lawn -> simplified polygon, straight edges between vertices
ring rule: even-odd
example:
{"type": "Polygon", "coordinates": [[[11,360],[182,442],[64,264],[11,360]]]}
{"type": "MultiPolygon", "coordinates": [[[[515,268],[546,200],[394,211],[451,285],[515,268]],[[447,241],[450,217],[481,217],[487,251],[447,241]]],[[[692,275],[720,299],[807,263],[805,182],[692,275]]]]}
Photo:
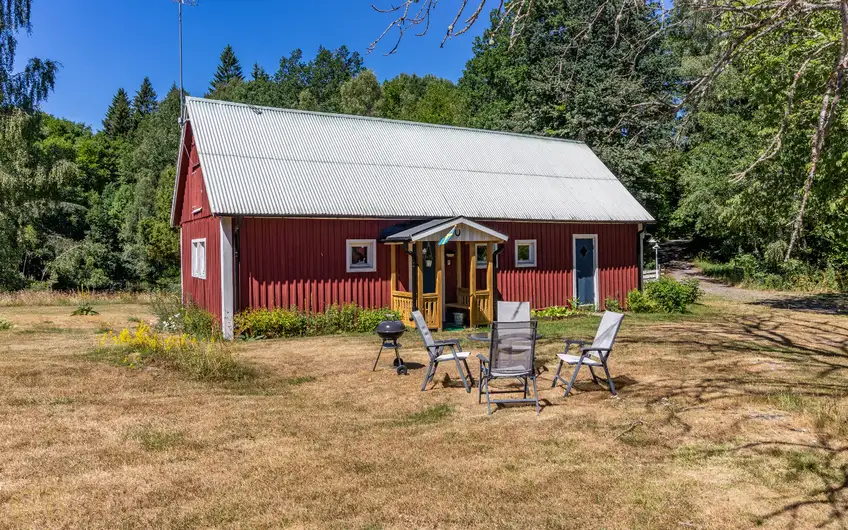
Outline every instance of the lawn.
{"type": "MultiPolygon", "coordinates": [[[[672,318],[628,315],[610,362],[620,397],[613,398],[584,374],[571,398],[550,387],[560,335],[591,336],[596,316],[543,324],[538,358],[547,365],[539,383],[544,406],[539,416],[527,405],[498,409],[492,416],[458,385],[453,367],[440,368],[435,387],[419,392],[426,355],[413,332],[401,339],[411,375],[398,378],[385,361],[375,373],[370,370],[379,345],[372,334],[236,343],[237,355],[259,374],[255,380],[236,384],[195,381],[163,368],[117,366],[90,355],[102,332],[152,318],[145,304],[97,304],[98,316],[70,317],[72,306],[0,306],[0,315],[16,326],[0,334],[0,527],[310,527],[363,528],[455,527],[652,528],[846,527],[848,500],[848,319],[709,299],[691,314],[672,318]]],[[[476,353],[481,345],[466,343],[476,353]]]]}

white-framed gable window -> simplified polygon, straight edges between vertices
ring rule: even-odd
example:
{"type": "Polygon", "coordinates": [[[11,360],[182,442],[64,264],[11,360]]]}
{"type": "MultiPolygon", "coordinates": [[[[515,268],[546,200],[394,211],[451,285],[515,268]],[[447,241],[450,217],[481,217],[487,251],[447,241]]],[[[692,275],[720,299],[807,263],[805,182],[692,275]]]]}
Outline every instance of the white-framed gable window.
{"type": "Polygon", "coordinates": [[[537,267],[537,240],[515,240],[515,263],[516,267],[537,267]]]}
{"type": "Polygon", "coordinates": [[[202,279],[206,279],[206,238],[194,239],[191,242],[191,257],[192,277],[202,279]]]}
{"type": "Polygon", "coordinates": [[[365,272],[376,272],[376,239],[367,239],[365,240],[346,240],[346,269],[348,273],[365,272]]]}

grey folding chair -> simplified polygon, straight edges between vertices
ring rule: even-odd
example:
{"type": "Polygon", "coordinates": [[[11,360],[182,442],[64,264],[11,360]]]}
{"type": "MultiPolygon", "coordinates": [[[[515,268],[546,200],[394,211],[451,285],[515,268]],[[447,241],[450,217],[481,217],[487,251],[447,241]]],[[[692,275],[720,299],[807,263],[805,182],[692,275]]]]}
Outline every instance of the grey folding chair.
{"type": "Polygon", "coordinates": [[[499,301],[497,304],[497,321],[514,322],[526,322],[531,320],[531,311],[529,302],[511,302],[499,301]]]}
{"type": "Polygon", "coordinates": [[[474,383],[467,361],[470,353],[459,351],[460,343],[458,339],[442,340],[436,341],[432,336],[420,311],[413,311],[412,316],[427,350],[430,360],[421,390],[425,391],[427,385],[434,377],[439,363],[443,362],[454,361],[459,372],[460,377],[467,392],[471,393],[471,387],[474,383]],[[450,351],[444,352],[447,347],[450,351]]]}
{"type": "Polygon", "coordinates": [[[594,371],[594,367],[603,367],[611,394],[616,395],[615,386],[608,367],[608,359],[623,319],[624,314],[606,311],[603,316],[593,341],[590,346],[586,346],[586,341],[569,339],[565,341],[565,348],[563,353],[558,354],[559,362],[552,386],[555,387],[558,381],[566,382],[560,375],[563,365],[576,366],[572,376],[566,387],[565,396],[569,395],[581,366],[588,366],[595,384],[600,384],[594,371]],[[576,345],[581,352],[579,356],[568,354],[571,345],[576,345]]]}
{"type": "Polygon", "coordinates": [[[519,403],[535,403],[537,415],[540,410],[536,380],[535,363],[536,321],[512,322],[497,321],[492,323],[489,356],[477,355],[480,362],[480,374],[478,384],[478,403],[482,403],[482,393],[486,394],[488,414],[492,413],[492,404],[519,403]],[[493,390],[490,386],[490,382],[496,379],[516,379],[523,383],[523,390],[508,389],[502,390],[493,390]],[[492,399],[492,394],[512,393],[523,392],[523,398],[499,399],[492,399]],[[528,399],[528,385],[531,380],[533,385],[533,397],[528,399]]]}

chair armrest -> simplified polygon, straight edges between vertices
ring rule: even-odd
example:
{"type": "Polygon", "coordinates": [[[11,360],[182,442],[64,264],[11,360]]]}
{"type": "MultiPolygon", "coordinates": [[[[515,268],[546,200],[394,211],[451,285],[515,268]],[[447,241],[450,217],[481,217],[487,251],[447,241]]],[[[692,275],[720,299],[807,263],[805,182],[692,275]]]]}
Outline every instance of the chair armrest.
{"type": "Polygon", "coordinates": [[[579,348],[583,348],[588,342],[584,340],[574,339],[564,339],[565,346],[563,352],[567,354],[572,345],[576,345],[579,348]]]}
{"type": "Polygon", "coordinates": [[[478,354],[477,357],[480,361],[482,363],[487,364],[489,363],[489,359],[485,356],[482,354],[478,354]]]}
{"type": "Polygon", "coordinates": [[[438,340],[434,341],[436,346],[443,346],[454,345],[458,347],[460,346],[460,340],[458,339],[447,339],[443,340],[438,340]]]}
{"type": "Polygon", "coordinates": [[[605,361],[611,350],[611,348],[603,348],[593,347],[581,347],[582,356],[587,356],[591,352],[597,352],[599,357],[604,361],[605,361]]]}

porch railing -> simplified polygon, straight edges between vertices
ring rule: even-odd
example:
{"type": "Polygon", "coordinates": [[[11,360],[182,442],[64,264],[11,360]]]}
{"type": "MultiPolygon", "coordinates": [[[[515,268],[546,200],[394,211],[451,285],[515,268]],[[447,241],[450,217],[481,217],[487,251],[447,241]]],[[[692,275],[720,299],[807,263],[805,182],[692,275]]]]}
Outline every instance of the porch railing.
{"type": "MultiPolygon", "coordinates": [[[[420,309],[424,317],[428,327],[435,330],[441,328],[441,309],[438,294],[433,293],[431,294],[424,294],[420,309]]],[[[408,292],[396,291],[392,291],[391,296],[391,308],[400,313],[402,322],[406,324],[414,327],[414,323],[411,318],[412,306],[412,294],[408,292]]]]}

